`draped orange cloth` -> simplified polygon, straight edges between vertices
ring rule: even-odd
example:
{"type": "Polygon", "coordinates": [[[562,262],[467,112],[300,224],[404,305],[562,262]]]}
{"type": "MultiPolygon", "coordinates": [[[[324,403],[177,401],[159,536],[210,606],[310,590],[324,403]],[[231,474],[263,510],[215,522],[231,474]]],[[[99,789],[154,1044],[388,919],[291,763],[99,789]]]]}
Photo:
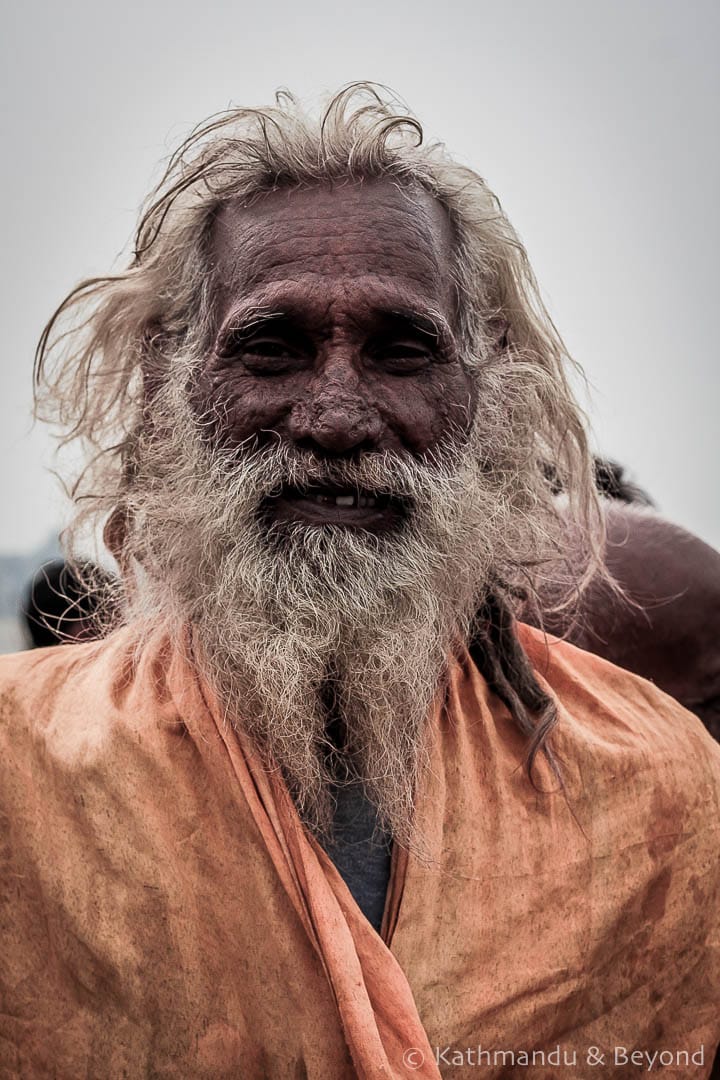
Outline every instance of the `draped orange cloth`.
{"type": "MultiPolygon", "coordinates": [[[[449,691],[433,717],[431,765],[417,799],[428,859],[395,851],[382,935],[368,924],[329,858],[301,825],[281,776],[263,769],[247,740],[224,722],[185,655],[160,634],[139,649],[132,626],[103,641],[5,657],[1,662],[0,1076],[73,1078],[367,1078],[460,1076],[558,1078],[638,1076],[644,1071],[616,1051],[673,1054],[662,1075],[708,1077],[720,1032],[720,752],[696,719],[652,685],[579,650],[522,626],[518,631],[540,679],[561,704],[553,745],[562,767],[566,792],[537,792],[522,769],[525,743],[467,655],[453,662],[449,691]],[[585,1064],[592,1048],[605,1055],[602,1063],[585,1064]]],[[[549,771],[541,769],[543,788],[557,788],[549,771]]]]}

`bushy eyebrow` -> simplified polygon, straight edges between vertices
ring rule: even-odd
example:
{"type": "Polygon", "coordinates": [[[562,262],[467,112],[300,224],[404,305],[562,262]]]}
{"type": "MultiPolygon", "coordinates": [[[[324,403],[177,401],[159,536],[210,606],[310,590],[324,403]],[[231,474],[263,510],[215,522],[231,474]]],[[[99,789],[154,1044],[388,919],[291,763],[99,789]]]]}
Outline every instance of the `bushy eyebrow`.
{"type": "Polygon", "coordinates": [[[279,322],[288,318],[287,312],[262,306],[253,306],[231,314],[223,324],[217,335],[216,345],[220,345],[231,336],[247,335],[253,331],[279,322]]]}
{"type": "MultiPolygon", "coordinates": [[[[431,309],[421,311],[413,307],[400,307],[393,305],[393,307],[378,306],[373,309],[373,313],[379,322],[385,321],[432,339],[442,345],[453,339],[452,329],[447,319],[438,311],[431,309]]],[[[231,336],[246,336],[255,331],[278,326],[279,324],[303,322],[297,311],[292,308],[286,309],[260,305],[253,305],[230,314],[218,333],[217,342],[218,347],[231,336]]]]}
{"type": "Polygon", "coordinates": [[[425,336],[431,337],[441,342],[452,337],[452,329],[446,318],[440,312],[429,310],[422,312],[408,308],[394,308],[388,313],[393,319],[398,319],[405,323],[411,328],[425,336]]]}

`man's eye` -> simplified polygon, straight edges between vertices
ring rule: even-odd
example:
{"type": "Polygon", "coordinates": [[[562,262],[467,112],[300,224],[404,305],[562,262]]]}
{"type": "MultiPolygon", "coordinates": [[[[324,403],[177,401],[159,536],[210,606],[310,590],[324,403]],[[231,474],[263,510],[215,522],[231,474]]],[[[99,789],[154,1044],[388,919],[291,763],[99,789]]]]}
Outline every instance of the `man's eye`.
{"type": "Polygon", "coordinates": [[[289,357],[293,355],[292,351],[286,343],[278,340],[252,340],[245,343],[241,351],[245,354],[250,354],[256,356],[270,358],[280,358],[289,357]]]}
{"type": "Polygon", "coordinates": [[[398,374],[413,373],[429,366],[432,360],[432,353],[425,347],[408,343],[396,343],[378,348],[375,353],[376,361],[392,373],[398,374]]]}
{"type": "Polygon", "coordinates": [[[304,365],[308,355],[306,343],[295,334],[286,333],[282,331],[261,331],[238,327],[226,331],[217,348],[217,358],[221,365],[230,367],[240,364],[252,372],[262,375],[281,374],[304,365]]]}
{"type": "Polygon", "coordinates": [[[233,351],[234,358],[240,361],[247,369],[258,374],[281,374],[295,369],[303,364],[303,356],[297,349],[281,338],[262,338],[258,337],[236,341],[233,351]]]}

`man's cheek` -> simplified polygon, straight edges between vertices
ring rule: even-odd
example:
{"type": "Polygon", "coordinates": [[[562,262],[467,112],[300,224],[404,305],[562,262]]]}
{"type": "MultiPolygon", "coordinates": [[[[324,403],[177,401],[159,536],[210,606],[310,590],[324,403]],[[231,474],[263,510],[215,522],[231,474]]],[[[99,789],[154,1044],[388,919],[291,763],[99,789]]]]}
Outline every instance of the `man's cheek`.
{"type": "Polygon", "coordinates": [[[403,384],[393,387],[383,402],[381,410],[387,422],[399,432],[404,442],[417,453],[426,452],[455,432],[469,430],[474,412],[474,400],[468,388],[454,380],[437,379],[418,385],[403,384]]]}
{"type": "Polygon", "coordinates": [[[221,378],[206,379],[199,386],[195,397],[198,415],[204,419],[213,438],[224,445],[236,445],[250,437],[277,429],[290,407],[287,394],[280,392],[280,387],[272,380],[261,381],[231,375],[221,378]]]}

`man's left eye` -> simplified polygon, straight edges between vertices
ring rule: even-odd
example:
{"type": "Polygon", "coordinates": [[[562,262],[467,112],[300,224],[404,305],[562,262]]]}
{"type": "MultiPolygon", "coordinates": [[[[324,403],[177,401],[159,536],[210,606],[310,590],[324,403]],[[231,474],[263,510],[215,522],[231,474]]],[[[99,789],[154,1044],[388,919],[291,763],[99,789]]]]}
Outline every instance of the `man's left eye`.
{"type": "Polygon", "coordinates": [[[247,342],[244,347],[244,352],[257,356],[268,358],[275,358],[286,357],[292,352],[286,343],[282,341],[265,339],[247,342]]]}
{"type": "Polygon", "coordinates": [[[416,345],[401,343],[385,346],[376,350],[375,357],[376,361],[391,373],[398,374],[414,373],[430,365],[432,358],[431,352],[426,348],[416,345]]]}

